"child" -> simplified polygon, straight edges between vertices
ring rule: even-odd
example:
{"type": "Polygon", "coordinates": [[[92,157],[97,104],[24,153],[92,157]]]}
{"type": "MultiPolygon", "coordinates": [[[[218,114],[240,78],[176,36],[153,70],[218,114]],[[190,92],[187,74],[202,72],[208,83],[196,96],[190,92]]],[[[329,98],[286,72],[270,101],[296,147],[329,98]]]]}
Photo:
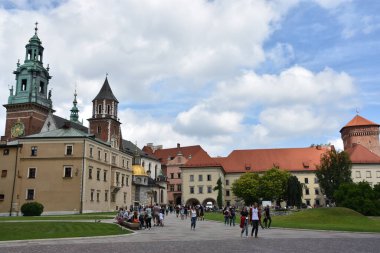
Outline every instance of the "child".
{"type": "Polygon", "coordinates": [[[164,221],[164,215],[161,211],[159,214],[159,224],[160,226],[164,226],[163,219],[164,221]]]}

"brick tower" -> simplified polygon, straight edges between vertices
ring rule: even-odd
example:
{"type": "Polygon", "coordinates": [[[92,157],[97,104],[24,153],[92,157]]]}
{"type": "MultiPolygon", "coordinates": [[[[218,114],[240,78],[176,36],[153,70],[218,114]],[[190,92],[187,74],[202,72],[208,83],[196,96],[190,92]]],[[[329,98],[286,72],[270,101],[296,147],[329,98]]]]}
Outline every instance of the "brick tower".
{"type": "Polygon", "coordinates": [[[96,138],[98,138],[106,142],[110,143],[112,147],[119,149],[120,147],[122,138],[121,133],[120,123],[118,117],[118,101],[114,95],[109,85],[107,77],[106,78],[103,85],[97,96],[93,99],[93,112],[92,117],[88,119],[89,123],[89,128],[90,134],[94,134],[96,138]]]}
{"type": "Polygon", "coordinates": [[[358,115],[356,115],[353,119],[344,126],[340,131],[342,140],[343,140],[345,150],[351,148],[356,144],[360,144],[372,152],[380,156],[379,133],[379,125],[358,115]]]}
{"type": "Polygon", "coordinates": [[[9,141],[21,136],[39,133],[50,110],[52,110],[51,91],[48,92],[48,85],[51,78],[49,74],[49,65],[46,69],[43,65],[43,53],[44,49],[37,34],[38,28],[36,22],[35,33],[26,46],[25,59],[23,64],[17,63],[17,69],[13,72],[16,76],[16,83],[15,88],[12,86],[9,93],[8,103],[3,106],[6,108],[6,118],[5,135],[0,139],[3,141],[9,141]]]}

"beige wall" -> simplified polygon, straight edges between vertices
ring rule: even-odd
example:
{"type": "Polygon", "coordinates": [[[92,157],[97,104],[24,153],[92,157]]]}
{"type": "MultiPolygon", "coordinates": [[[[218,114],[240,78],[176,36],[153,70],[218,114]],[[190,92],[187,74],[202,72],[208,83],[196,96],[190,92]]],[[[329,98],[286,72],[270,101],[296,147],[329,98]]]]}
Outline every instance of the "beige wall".
{"type": "MultiPolygon", "coordinates": [[[[325,203],[324,197],[320,189],[319,185],[316,181],[316,177],[314,171],[308,172],[291,172],[291,174],[297,177],[300,183],[304,184],[302,203],[308,203],[312,206],[316,205],[319,200],[319,205],[324,205],[325,203]],[[306,189],[308,189],[308,195],[306,189]]],[[[233,193],[231,189],[233,183],[244,173],[230,173],[225,176],[226,183],[225,181],[225,204],[235,205],[240,206],[242,203],[236,197],[233,193]],[[226,191],[230,191],[230,196],[226,196],[226,191]]]]}
{"type": "Polygon", "coordinates": [[[12,194],[15,175],[17,146],[6,146],[4,147],[0,147],[0,193],[2,196],[0,200],[0,216],[7,216],[10,214],[11,210],[12,194]]]}
{"type": "MultiPolygon", "coordinates": [[[[19,162],[17,168],[14,199],[16,206],[14,215],[21,215],[19,209],[23,203],[33,201],[41,202],[44,206],[44,214],[58,214],[87,212],[113,211],[120,207],[130,206],[132,202],[132,194],[131,190],[132,180],[132,172],[128,166],[132,166],[132,157],[108,146],[87,138],[65,138],[63,139],[21,139],[22,147],[19,152],[19,162]],[[27,200],[28,190],[34,190],[34,199],[27,200]],[[65,167],[71,167],[71,174],[65,177],[65,167]],[[72,154],[66,154],[68,145],[72,147],[72,154]],[[32,155],[32,147],[37,147],[37,152],[35,156],[32,155]],[[35,177],[29,176],[32,168],[35,172],[35,177]],[[94,150],[91,157],[90,147],[94,150]],[[97,171],[101,172],[98,179],[97,171]],[[97,155],[100,150],[100,157],[97,155]],[[90,177],[90,168],[92,172],[90,177]]],[[[9,212],[10,203],[7,197],[4,201],[0,201],[0,213],[9,212]]],[[[5,191],[8,197],[11,187],[8,182],[0,185],[0,191],[5,191]]],[[[5,158],[1,157],[2,161],[13,160],[15,155],[5,158]]],[[[6,176],[9,182],[10,177],[6,176]]]]}
{"type": "Polygon", "coordinates": [[[202,204],[206,204],[207,201],[212,201],[215,205],[216,203],[218,191],[213,191],[213,189],[217,184],[217,180],[221,177],[223,185],[222,186],[224,190],[225,179],[224,178],[224,173],[220,167],[205,167],[203,168],[182,168],[182,199],[183,203],[181,204],[186,204],[189,200],[193,199],[197,200],[202,204]],[[194,187],[194,193],[190,193],[190,187],[194,187]],[[202,187],[202,193],[199,193],[199,187],[202,187]],[[211,193],[208,193],[208,187],[211,187],[211,193]],[[202,181],[198,180],[200,175],[202,176],[202,181]],[[192,175],[194,179],[192,182],[190,178],[192,175]],[[212,177],[208,181],[208,175],[212,177]]]}
{"type": "Polygon", "coordinates": [[[357,183],[358,182],[365,181],[369,183],[372,187],[377,184],[380,183],[380,164],[353,164],[352,167],[352,176],[353,182],[357,183]]]}

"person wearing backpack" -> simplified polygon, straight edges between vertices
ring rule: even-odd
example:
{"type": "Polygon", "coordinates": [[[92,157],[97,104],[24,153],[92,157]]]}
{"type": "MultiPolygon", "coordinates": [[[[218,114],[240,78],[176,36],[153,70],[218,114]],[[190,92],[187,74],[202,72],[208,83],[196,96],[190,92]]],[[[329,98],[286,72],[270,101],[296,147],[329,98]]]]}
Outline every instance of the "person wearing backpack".
{"type": "Polygon", "coordinates": [[[235,222],[236,216],[235,208],[233,205],[230,209],[230,227],[233,223],[233,226],[235,226],[235,222]]]}

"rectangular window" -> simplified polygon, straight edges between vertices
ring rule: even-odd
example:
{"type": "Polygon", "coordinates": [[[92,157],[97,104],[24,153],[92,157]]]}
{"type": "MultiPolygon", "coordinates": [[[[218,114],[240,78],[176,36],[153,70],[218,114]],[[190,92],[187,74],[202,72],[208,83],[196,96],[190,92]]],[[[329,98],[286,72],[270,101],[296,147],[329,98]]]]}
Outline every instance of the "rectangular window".
{"type": "Polygon", "coordinates": [[[27,189],[26,195],[26,199],[29,200],[34,200],[35,194],[35,193],[34,189],[27,189]]]}
{"type": "Polygon", "coordinates": [[[305,189],[305,195],[309,195],[309,189],[305,189]]]}
{"type": "Polygon", "coordinates": [[[315,195],[319,195],[319,189],[315,189],[315,195]]]}
{"type": "Polygon", "coordinates": [[[212,188],[213,187],[209,186],[207,188],[207,193],[212,193],[212,188]]]}
{"type": "Polygon", "coordinates": [[[125,191],[123,197],[124,203],[128,202],[127,201],[127,194],[125,191]]]}
{"type": "Polygon", "coordinates": [[[126,175],[122,174],[121,179],[121,186],[124,186],[124,180],[125,176],[126,175]]]}
{"type": "Polygon", "coordinates": [[[360,171],[356,171],[355,174],[356,178],[361,178],[361,172],[360,171]]]}
{"type": "Polygon", "coordinates": [[[5,149],[4,148],[3,153],[4,156],[9,155],[9,149],[5,149]]]}
{"type": "Polygon", "coordinates": [[[64,177],[67,178],[71,178],[72,176],[72,167],[64,167],[64,177]]]}
{"type": "Polygon", "coordinates": [[[310,200],[307,199],[306,201],[306,205],[309,206],[310,206],[310,200]]]}
{"type": "Polygon", "coordinates": [[[21,84],[21,91],[26,91],[27,87],[27,79],[22,79],[21,84]]]}
{"type": "Polygon", "coordinates": [[[65,155],[72,155],[73,153],[73,145],[66,145],[66,148],[65,155]]]}
{"type": "Polygon", "coordinates": [[[116,194],[115,193],[111,193],[111,202],[115,202],[116,200],[116,194]]]}
{"type": "Polygon", "coordinates": [[[198,175],[198,179],[199,181],[203,181],[203,175],[198,175]]]}
{"type": "Polygon", "coordinates": [[[230,190],[226,190],[226,196],[230,196],[230,190]]]}
{"type": "Polygon", "coordinates": [[[182,178],[181,177],[181,173],[177,173],[178,179],[182,178]]]}
{"type": "Polygon", "coordinates": [[[371,178],[371,171],[366,171],[366,178],[371,178]]]}
{"type": "Polygon", "coordinates": [[[193,182],[194,180],[194,175],[190,175],[190,182],[193,182]]]}
{"type": "Polygon", "coordinates": [[[96,197],[96,201],[99,202],[100,200],[100,191],[97,191],[96,197]]]}
{"type": "Polygon", "coordinates": [[[108,190],[105,190],[105,197],[104,195],[105,199],[105,202],[109,201],[108,200],[108,190]]]}
{"type": "Polygon", "coordinates": [[[102,151],[98,150],[98,160],[101,160],[101,152],[102,151]]]}
{"type": "Polygon", "coordinates": [[[376,174],[377,178],[380,178],[380,171],[377,171],[376,174]]]}
{"type": "Polygon", "coordinates": [[[125,167],[125,159],[122,159],[122,167],[125,167]]]}
{"type": "Polygon", "coordinates": [[[212,177],[209,173],[207,176],[207,181],[211,181],[212,179],[212,177]]]}
{"type": "Polygon", "coordinates": [[[103,179],[106,183],[107,179],[107,170],[104,170],[103,177],[103,179]]]}
{"type": "Polygon", "coordinates": [[[89,154],[90,158],[94,157],[93,156],[93,147],[90,147],[89,154]]]}
{"type": "Polygon", "coordinates": [[[199,194],[203,194],[203,186],[198,186],[198,192],[199,194]]]}
{"type": "Polygon", "coordinates": [[[229,184],[229,180],[227,178],[226,180],[226,186],[230,185],[229,184]]]}
{"type": "Polygon", "coordinates": [[[190,186],[190,194],[194,194],[194,187],[192,186],[190,186]]]}
{"type": "Polygon", "coordinates": [[[181,184],[177,184],[177,191],[181,191],[181,184]]]}
{"type": "Polygon", "coordinates": [[[305,178],[304,181],[305,184],[308,184],[308,178],[305,178]]]}
{"type": "Polygon", "coordinates": [[[96,177],[99,182],[100,180],[100,176],[101,170],[99,169],[97,169],[97,176],[96,177]]]}
{"type": "Polygon", "coordinates": [[[38,150],[37,146],[32,146],[31,149],[31,156],[37,156],[37,152],[38,150]]]}
{"type": "Polygon", "coordinates": [[[116,164],[116,156],[112,156],[112,164],[116,164]]]}
{"type": "Polygon", "coordinates": [[[170,178],[173,179],[174,179],[174,173],[170,173],[170,178]]]}
{"type": "Polygon", "coordinates": [[[36,178],[36,168],[29,168],[28,171],[28,178],[36,178]]]}
{"type": "Polygon", "coordinates": [[[108,156],[108,154],[106,152],[104,155],[104,161],[107,162],[108,156]]]}
{"type": "Polygon", "coordinates": [[[94,201],[94,191],[95,190],[91,189],[90,197],[90,201],[94,201]]]}
{"type": "Polygon", "coordinates": [[[129,186],[129,176],[126,176],[126,186],[129,186]]]}
{"type": "Polygon", "coordinates": [[[175,191],[174,190],[174,185],[172,183],[169,187],[171,192],[175,191]]]}
{"type": "Polygon", "coordinates": [[[3,201],[5,197],[4,194],[0,194],[0,201],[3,201]]]}
{"type": "Polygon", "coordinates": [[[7,176],[7,170],[2,170],[1,175],[2,179],[3,178],[7,176]]]}
{"type": "Polygon", "coordinates": [[[93,171],[92,167],[89,167],[89,171],[88,175],[89,179],[92,179],[92,171],[93,171]]]}
{"type": "Polygon", "coordinates": [[[315,177],[314,179],[314,183],[317,184],[318,182],[318,178],[315,177]]]}
{"type": "Polygon", "coordinates": [[[116,173],[116,183],[119,188],[120,185],[120,173],[116,173]]]}

